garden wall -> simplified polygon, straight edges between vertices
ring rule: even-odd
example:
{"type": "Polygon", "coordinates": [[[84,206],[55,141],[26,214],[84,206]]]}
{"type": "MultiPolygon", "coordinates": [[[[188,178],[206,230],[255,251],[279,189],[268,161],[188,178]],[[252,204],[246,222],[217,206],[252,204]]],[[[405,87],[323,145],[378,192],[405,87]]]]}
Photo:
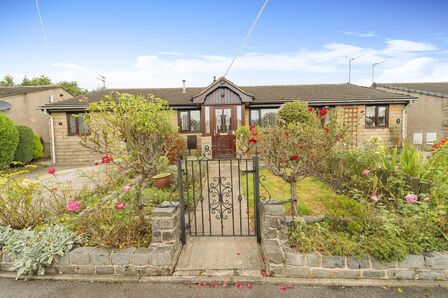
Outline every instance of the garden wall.
{"type": "MultiPolygon", "coordinates": [[[[46,274],[85,274],[90,275],[94,274],[101,275],[107,274],[112,275],[171,275],[174,269],[181,251],[182,245],[179,239],[179,225],[180,221],[179,208],[175,205],[168,202],[164,202],[158,207],[152,210],[152,240],[149,248],[139,248],[109,249],[90,247],[78,247],[55,260],[52,265],[46,268],[46,274]]],[[[14,260],[4,253],[0,258],[0,271],[9,271],[13,264],[14,260]]]]}
{"type": "Polygon", "coordinates": [[[261,226],[262,240],[261,245],[267,271],[270,276],[283,277],[322,278],[367,279],[393,279],[448,280],[448,252],[434,252],[421,255],[409,255],[403,262],[381,263],[369,256],[361,257],[331,256],[326,256],[316,253],[304,254],[291,249],[288,243],[288,229],[292,219],[285,217],[283,206],[271,201],[271,204],[261,204],[261,226]]]}

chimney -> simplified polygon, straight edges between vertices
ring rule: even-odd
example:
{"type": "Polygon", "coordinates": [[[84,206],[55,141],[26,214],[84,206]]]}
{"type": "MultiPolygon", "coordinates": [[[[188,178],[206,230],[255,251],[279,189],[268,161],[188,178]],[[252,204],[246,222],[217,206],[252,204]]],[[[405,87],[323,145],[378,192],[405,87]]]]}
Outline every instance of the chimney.
{"type": "Polygon", "coordinates": [[[213,76],[213,83],[216,82],[216,76],[213,76]]]}
{"type": "Polygon", "coordinates": [[[183,87],[182,93],[185,94],[186,94],[186,80],[184,79],[183,81],[182,79],[183,87]]]}

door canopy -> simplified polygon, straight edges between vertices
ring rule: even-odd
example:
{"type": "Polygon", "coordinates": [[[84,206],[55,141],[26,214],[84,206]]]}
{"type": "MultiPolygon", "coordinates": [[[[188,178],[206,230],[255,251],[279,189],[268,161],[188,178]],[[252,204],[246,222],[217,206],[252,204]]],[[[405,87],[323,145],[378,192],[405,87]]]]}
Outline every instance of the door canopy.
{"type": "Polygon", "coordinates": [[[216,81],[204,90],[199,94],[193,97],[193,102],[198,104],[211,105],[222,105],[248,103],[252,102],[255,97],[247,93],[228,80],[222,77],[216,81]]]}

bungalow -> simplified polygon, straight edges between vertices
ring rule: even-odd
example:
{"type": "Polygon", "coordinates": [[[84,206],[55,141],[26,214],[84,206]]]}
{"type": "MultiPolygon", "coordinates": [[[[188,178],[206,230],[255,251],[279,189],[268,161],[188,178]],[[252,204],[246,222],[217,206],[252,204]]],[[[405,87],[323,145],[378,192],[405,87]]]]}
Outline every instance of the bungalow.
{"type": "Polygon", "coordinates": [[[78,144],[80,134],[86,133],[86,128],[81,118],[73,115],[85,112],[89,103],[97,101],[114,91],[145,95],[151,94],[167,100],[172,109],[172,120],[186,141],[189,149],[200,149],[207,145],[211,148],[215,158],[235,155],[235,130],[240,126],[249,124],[265,126],[274,125],[275,113],[283,103],[296,100],[303,101],[314,107],[334,107],[339,111],[344,123],[353,127],[353,144],[358,145],[374,136],[380,136],[386,144],[398,144],[403,134],[405,121],[403,112],[404,108],[414,98],[406,95],[399,95],[370,88],[349,84],[288,85],[238,86],[223,77],[204,88],[166,88],[101,90],[63,101],[42,106],[42,110],[50,114],[54,129],[54,159],[59,162],[90,161],[94,158],[87,149],[78,144]]]}
{"type": "Polygon", "coordinates": [[[4,113],[17,124],[26,125],[32,128],[35,133],[37,133],[44,143],[45,152],[45,156],[50,156],[50,129],[48,125],[48,117],[41,112],[39,107],[48,103],[56,102],[68,98],[72,98],[73,96],[60,86],[54,85],[46,85],[42,86],[24,86],[0,87],[0,113],[4,113]]]}
{"type": "Polygon", "coordinates": [[[416,101],[406,108],[406,112],[408,120],[407,135],[407,140],[417,146],[428,147],[432,145],[435,140],[448,135],[448,82],[434,82],[432,83],[376,83],[372,86],[379,90],[416,97],[416,101]]]}

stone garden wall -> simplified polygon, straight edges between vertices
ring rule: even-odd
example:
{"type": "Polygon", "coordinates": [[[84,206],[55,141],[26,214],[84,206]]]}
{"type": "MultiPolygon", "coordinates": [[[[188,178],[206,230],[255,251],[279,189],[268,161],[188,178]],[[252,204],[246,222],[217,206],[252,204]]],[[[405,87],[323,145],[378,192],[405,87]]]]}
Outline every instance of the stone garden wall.
{"type": "MultiPolygon", "coordinates": [[[[90,247],[78,247],[55,260],[52,265],[46,268],[46,274],[95,274],[102,275],[106,274],[115,275],[171,275],[174,269],[181,251],[182,245],[179,239],[179,226],[180,220],[179,209],[177,205],[173,206],[169,202],[165,202],[152,211],[152,242],[148,248],[109,249],[90,247]]],[[[14,260],[4,253],[0,258],[0,270],[7,271],[11,268],[14,260]]]]}
{"type": "Polygon", "coordinates": [[[270,276],[282,277],[358,279],[363,278],[372,279],[406,279],[435,280],[448,280],[448,252],[440,252],[426,253],[422,255],[410,255],[403,261],[383,264],[368,256],[361,258],[341,256],[327,256],[316,253],[304,254],[291,249],[288,243],[288,228],[292,220],[285,217],[283,206],[274,203],[261,205],[261,226],[262,240],[261,245],[267,272],[270,276]]]}

